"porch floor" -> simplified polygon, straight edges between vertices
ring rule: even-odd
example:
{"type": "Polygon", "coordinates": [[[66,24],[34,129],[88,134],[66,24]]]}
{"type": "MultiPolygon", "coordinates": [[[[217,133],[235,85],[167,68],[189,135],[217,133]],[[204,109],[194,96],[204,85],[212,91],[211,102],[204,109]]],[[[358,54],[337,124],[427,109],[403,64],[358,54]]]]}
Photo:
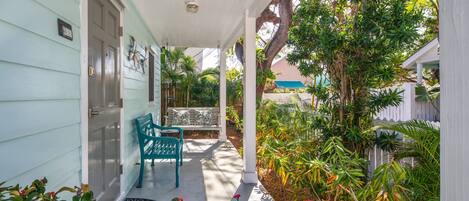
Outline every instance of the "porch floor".
{"type": "Polygon", "coordinates": [[[133,188],[127,197],[130,198],[144,198],[159,201],[169,201],[175,197],[181,197],[186,201],[230,201],[233,195],[237,194],[241,195],[240,200],[244,201],[248,200],[257,201],[269,201],[273,200],[260,182],[256,185],[245,184],[241,182],[241,178],[243,163],[242,159],[237,151],[231,142],[220,142],[216,139],[186,139],[184,145],[184,162],[180,172],[180,184],[179,188],[175,188],[175,172],[174,160],[171,164],[168,160],[155,161],[155,167],[150,166],[150,162],[146,162],[145,167],[145,174],[141,188],[133,188]]]}

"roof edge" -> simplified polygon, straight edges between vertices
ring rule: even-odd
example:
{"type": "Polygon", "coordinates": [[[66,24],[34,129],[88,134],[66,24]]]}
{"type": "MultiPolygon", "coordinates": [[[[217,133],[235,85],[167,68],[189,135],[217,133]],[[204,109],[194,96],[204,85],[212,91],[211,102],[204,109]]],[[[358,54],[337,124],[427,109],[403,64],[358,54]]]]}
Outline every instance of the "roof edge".
{"type": "Polygon", "coordinates": [[[412,67],[416,62],[419,58],[429,51],[435,47],[439,45],[439,43],[438,38],[435,38],[424,46],[424,47],[420,49],[406,60],[406,61],[403,62],[402,67],[408,69],[412,68],[412,67]]]}

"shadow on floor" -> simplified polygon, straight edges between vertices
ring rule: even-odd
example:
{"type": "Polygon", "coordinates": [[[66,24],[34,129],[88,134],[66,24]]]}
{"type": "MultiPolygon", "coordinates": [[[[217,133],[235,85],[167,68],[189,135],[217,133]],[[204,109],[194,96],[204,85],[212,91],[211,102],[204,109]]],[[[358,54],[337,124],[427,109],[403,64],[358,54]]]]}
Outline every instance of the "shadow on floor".
{"type": "Polygon", "coordinates": [[[127,197],[130,198],[144,198],[159,201],[169,201],[175,197],[181,197],[186,201],[230,201],[233,195],[240,194],[241,196],[240,200],[264,200],[269,201],[273,200],[260,183],[256,185],[242,184],[241,177],[243,163],[241,158],[231,142],[219,142],[215,139],[186,139],[184,146],[184,164],[181,168],[180,177],[180,187],[175,189],[175,172],[174,161],[164,160],[155,161],[155,166],[151,167],[150,162],[145,162],[145,173],[141,189],[133,188],[127,197]]]}

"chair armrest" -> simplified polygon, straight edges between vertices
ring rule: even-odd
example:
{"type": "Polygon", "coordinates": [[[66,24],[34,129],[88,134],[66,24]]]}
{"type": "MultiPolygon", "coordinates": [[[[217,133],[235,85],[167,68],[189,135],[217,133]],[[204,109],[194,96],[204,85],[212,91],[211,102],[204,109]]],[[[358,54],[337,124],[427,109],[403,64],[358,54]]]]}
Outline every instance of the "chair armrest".
{"type": "Polygon", "coordinates": [[[180,136],[180,137],[181,142],[184,137],[184,133],[182,128],[178,127],[166,127],[155,124],[153,124],[153,127],[160,130],[164,131],[165,130],[177,130],[180,136]]]}
{"type": "Polygon", "coordinates": [[[147,135],[143,135],[144,140],[150,140],[154,142],[160,142],[164,144],[177,144],[178,147],[179,145],[180,139],[173,137],[156,137],[147,135]]]}

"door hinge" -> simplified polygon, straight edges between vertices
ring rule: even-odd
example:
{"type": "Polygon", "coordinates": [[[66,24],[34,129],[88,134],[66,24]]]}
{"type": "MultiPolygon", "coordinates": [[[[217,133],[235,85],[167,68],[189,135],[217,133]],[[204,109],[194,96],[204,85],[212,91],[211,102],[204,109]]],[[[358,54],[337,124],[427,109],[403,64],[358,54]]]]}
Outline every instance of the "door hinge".
{"type": "Polygon", "coordinates": [[[119,37],[122,37],[123,35],[123,33],[124,31],[122,26],[120,26],[119,29],[119,37]]]}
{"type": "Polygon", "coordinates": [[[123,174],[123,166],[124,165],[120,164],[119,169],[119,173],[122,174],[123,174]]]}
{"type": "Polygon", "coordinates": [[[119,104],[118,104],[120,108],[123,108],[123,98],[120,98],[119,100],[119,104]]]}

